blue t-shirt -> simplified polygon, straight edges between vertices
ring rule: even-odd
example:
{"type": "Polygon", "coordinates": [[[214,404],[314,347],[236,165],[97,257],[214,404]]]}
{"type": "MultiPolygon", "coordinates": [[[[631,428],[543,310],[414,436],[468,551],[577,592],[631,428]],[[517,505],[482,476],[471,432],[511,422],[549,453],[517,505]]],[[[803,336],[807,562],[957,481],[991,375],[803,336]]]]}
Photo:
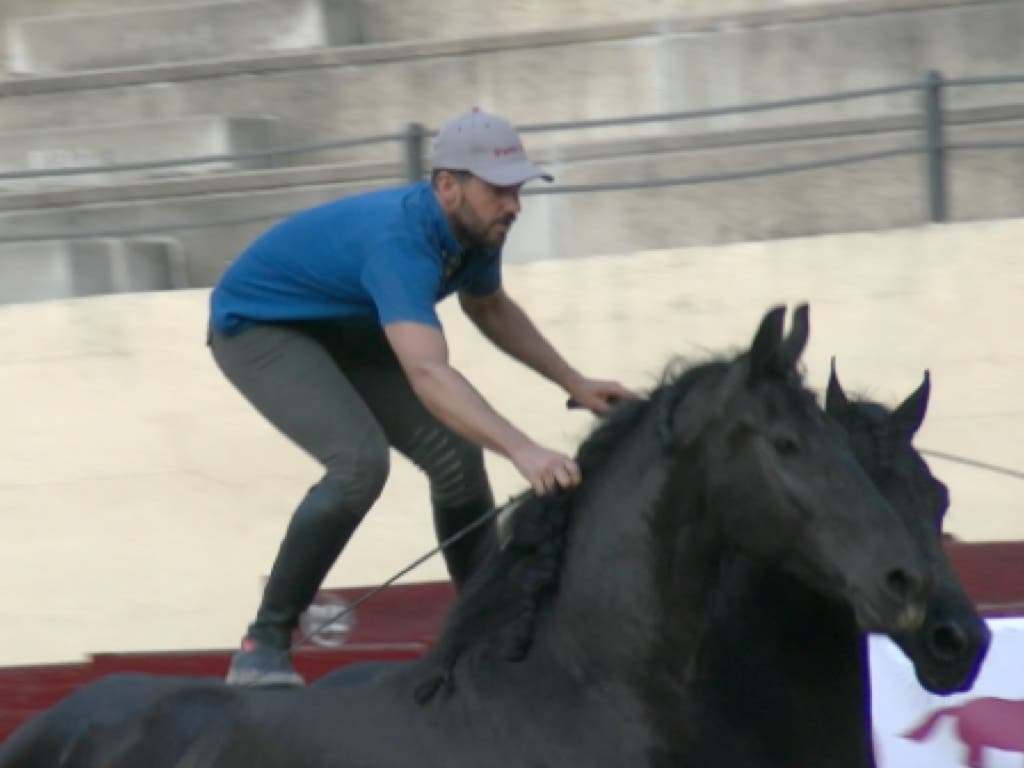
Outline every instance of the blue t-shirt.
{"type": "Polygon", "coordinates": [[[245,250],[226,270],[211,293],[211,328],[229,336],[255,323],[321,320],[383,325],[403,320],[440,327],[435,304],[457,290],[485,296],[501,287],[500,249],[462,252],[429,183],[423,182],[341,199],[299,213],[275,225],[245,250]]]}

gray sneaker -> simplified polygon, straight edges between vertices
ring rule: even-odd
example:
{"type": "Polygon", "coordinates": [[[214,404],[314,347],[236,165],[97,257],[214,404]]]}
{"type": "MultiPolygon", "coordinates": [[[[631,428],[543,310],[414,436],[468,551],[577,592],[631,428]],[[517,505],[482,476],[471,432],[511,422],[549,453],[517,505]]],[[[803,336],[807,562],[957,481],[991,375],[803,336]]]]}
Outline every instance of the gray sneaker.
{"type": "Polygon", "coordinates": [[[305,685],[305,681],[292,665],[289,650],[260,644],[250,638],[243,639],[241,650],[233,655],[225,680],[228,685],[256,687],[300,687],[305,685]]]}

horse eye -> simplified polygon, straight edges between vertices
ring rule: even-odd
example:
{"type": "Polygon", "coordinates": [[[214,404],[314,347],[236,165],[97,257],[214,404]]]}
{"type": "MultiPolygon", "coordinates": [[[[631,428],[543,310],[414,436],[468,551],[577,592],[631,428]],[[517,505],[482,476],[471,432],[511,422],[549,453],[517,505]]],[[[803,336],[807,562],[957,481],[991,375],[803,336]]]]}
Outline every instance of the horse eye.
{"type": "Polygon", "coordinates": [[[792,456],[798,453],[800,448],[799,445],[795,439],[786,435],[780,435],[773,438],[772,443],[775,450],[782,456],[792,456]]]}

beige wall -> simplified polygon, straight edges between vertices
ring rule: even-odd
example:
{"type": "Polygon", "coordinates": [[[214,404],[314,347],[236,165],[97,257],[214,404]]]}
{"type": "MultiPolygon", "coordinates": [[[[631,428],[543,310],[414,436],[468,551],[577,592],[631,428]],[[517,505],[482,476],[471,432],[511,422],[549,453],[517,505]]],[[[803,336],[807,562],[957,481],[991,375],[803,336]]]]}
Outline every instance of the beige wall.
{"type": "MultiPolygon", "coordinates": [[[[0,665],[76,658],[91,651],[223,647],[234,645],[252,611],[290,510],[318,473],[314,464],[263,423],[221,377],[203,347],[206,291],[141,294],[0,307],[0,401],[4,459],[0,464],[0,665]]],[[[587,373],[619,377],[636,388],[649,386],[671,354],[701,355],[746,345],[763,311],[773,302],[811,301],[812,337],[805,359],[811,386],[822,389],[833,353],[848,391],[864,390],[890,403],[915,388],[925,367],[933,372],[933,403],[918,446],[1024,470],[1024,410],[1017,390],[1024,373],[1020,296],[1024,295],[1024,219],[574,260],[552,260],[508,267],[506,284],[557,344],[587,373]]],[[[589,427],[589,416],[564,411],[562,393],[500,357],[472,332],[449,303],[442,308],[456,363],[497,406],[542,441],[571,450],[589,427]]],[[[331,575],[328,585],[367,584],[384,579],[433,545],[424,482],[411,468],[396,460],[390,485],[331,575]]],[[[1022,481],[935,459],[932,468],[951,485],[954,504],[948,529],[968,539],[1024,538],[1022,481]]],[[[523,487],[506,463],[490,456],[496,490],[502,499],[523,487]]],[[[437,557],[409,577],[420,581],[444,576],[437,557]]]]}

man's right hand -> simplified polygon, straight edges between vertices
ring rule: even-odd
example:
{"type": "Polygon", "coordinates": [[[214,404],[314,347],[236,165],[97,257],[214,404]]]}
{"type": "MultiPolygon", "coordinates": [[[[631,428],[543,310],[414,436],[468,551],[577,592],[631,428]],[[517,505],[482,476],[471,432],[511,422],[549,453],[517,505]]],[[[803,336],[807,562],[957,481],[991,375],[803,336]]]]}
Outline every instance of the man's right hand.
{"type": "Polygon", "coordinates": [[[534,443],[530,443],[511,453],[510,458],[517,469],[539,496],[560,488],[569,489],[578,486],[581,481],[580,468],[572,458],[561,453],[550,450],[534,443]]]}
{"type": "Polygon", "coordinates": [[[574,460],[565,455],[542,447],[497,413],[463,377],[449,365],[446,341],[441,331],[434,327],[412,322],[395,322],[384,326],[385,333],[414,391],[430,412],[447,427],[475,443],[507,457],[538,494],[575,487],[581,480],[580,469],[574,460]]]}

